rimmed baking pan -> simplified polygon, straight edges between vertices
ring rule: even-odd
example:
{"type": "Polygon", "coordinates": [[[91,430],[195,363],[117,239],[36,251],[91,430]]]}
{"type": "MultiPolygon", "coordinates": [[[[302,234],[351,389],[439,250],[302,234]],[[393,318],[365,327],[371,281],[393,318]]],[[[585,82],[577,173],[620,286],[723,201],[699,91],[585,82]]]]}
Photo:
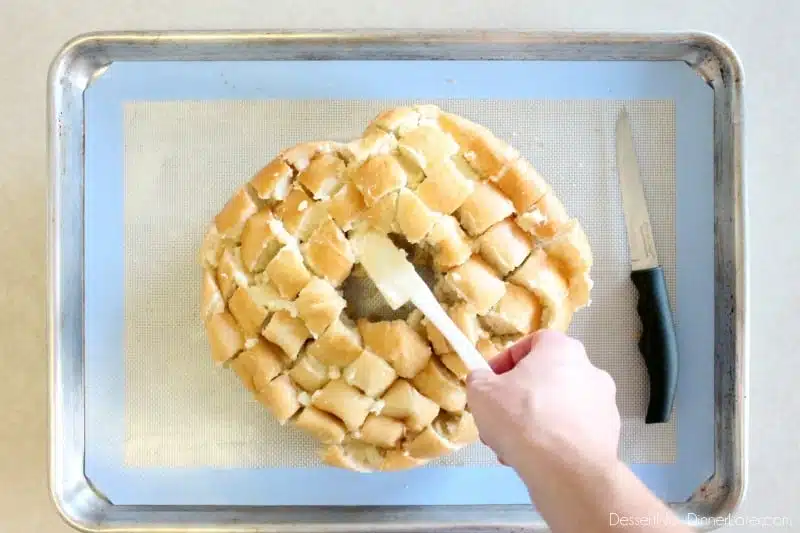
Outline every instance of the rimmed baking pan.
{"type": "MultiPolygon", "coordinates": [[[[587,126],[589,138],[574,145],[586,149],[587,178],[596,180],[606,172],[604,115],[623,104],[633,109],[634,127],[650,145],[672,146],[665,152],[655,148],[642,165],[672,169],[650,176],[667,206],[660,223],[667,240],[681,362],[674,423],[655,438],[638,425],[638,411],[622,412],[640,432],[624,443],[636,473],[686,520],[723,515],[734,509],[743,493],[746,458],[746,300],[744,183],[742,173],[742,71],[734,52],[717,38],[703,34],[646,34],[503,32],[449,32],[243,33],[237,32],[91,34],[71,40],[53,62],[49,80],[51,182],[50,199],[50,275],[51,491],[59,511],[73,525],[84,530],[335,531],[537,530],[545,526],[511,472],[472,455],[460,464],[444,464],[394,476],[357,477],[312,465],[282,464],[258,457],[246,464],[178,454],[161,464],[134,430],[145,409],[129,399],[139,391],[129,342],[138,307],[131,305],[129,257],[137,242],[128,231],[152,213],[135,193],[143,178],[141,146],[158,139],[162,129],[141,138],[134,125],[155,125],[171,112],[178,118],[216,117],[210,136],[229,117],[273,117],[309,124],[291,131],[299,135],[351,136],[354,127],[340,118],[314,130],[312,118],[335,106],[337,118],[405,101],[433,101],[491,121],[549,168],[562,199],[586,217],[597,205],[571,195],[569,176],[558,164],[576,150],[546,133],[587,126]],[[544,123],[539,130],[519,121],[536,116],[544,123]]],[[[617,235],[603,236],[586,219],[587,231],[614,266],[617,235]]],[[[610,268],[599,272],[601,289],[627,273],[610,268]]],[[[262,130],[267,147],[287,140],[268,129],[262,130]]],[[[628,359],[604,363],[623,376],[628,359]]],[[[171,234],[161,227],[152,244],[166,244],[171,234]]],[[[247,153],[230,167],[247,173],[247,153]]],[[[596,194],[614,193],[602,182],[596,182],[596,194]]],[[[644,394],[637,386],[623,391],[638,398],[644,394]]],[[[588,318],[575,326],[589,332],[588,318]]]]}

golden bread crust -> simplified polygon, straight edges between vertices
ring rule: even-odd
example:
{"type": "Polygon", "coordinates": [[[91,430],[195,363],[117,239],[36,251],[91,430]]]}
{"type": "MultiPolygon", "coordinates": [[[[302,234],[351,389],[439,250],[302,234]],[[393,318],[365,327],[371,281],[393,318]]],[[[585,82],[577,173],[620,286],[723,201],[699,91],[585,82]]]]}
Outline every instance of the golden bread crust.
{"type": "Polygon", "coordinates": [[[215,226],[222,236],[229,239],[238,240],[248,219],[258,211],[258,207],[251,195],[246,186],[240,188],[228,202],[214,219],[215,226]]]}
{"type": "Polygon", "coordinates": [[[288,372],[289,377],[304,390],[310,394],[320,389],[330,381],[330,374],[329,367],[321,362],[312,355],[307,354],[300,357],[294,365],[288,372]]]}
{"type": "Polygon", "coordinates": [[[307,432],[320,441],[325,444],[337,444],[342,442],[346,435],[346,429],[344,425],[338,418],[312,406],[307,406],[301,412],[295,421],[296,426],[307,432]]]}
{"type": "MultiPolygon", "coordinates": [[[[281,353],[279,348],[263,339],[264,338],[255,339],[255,344],[241,353],[234,359],[229,364],[240,378],[247,389],[251,392],[256,393],[262,390],[275,378],[282,372],[283,368],[281,353]]],[[[252,342],[245,341],[245,347],[252,342]]]]}
{"type": "Polygon", "coordinates": [[[532,165],[523,159],[518,159],[511,165],[505,168],[494,180],[498,187],[512,202],[517,213],[525,213],[549,191],[549,186],[532,165]]]}
{"type": "Polygon", "coordinates": [[[488,182],[479,182],[474,188],[473,192],[460,207],[458,211],[458,216],[462,226],[468,234],[474,237],[482,234],[495,224],[513,214],[514,210],[512,203],[496,186],[488,182]]]}
{"type": "Polygon", "coordinates": [[[270,199],[283,200],[286,196],[289,184],[293,176],[293,169],[282,158],[277,157],[256,173],[250,181],[251,186],[259,197],[264,200],[270,199]]]}
{"type": "Polygon", "coordinates": [[[213,315],[206,324],[206,329],[211,349],[211,354],[215,362],[222,364],[236,356],[244,347],[244,336],[238,324],[231,314],[225,312],[221,312],[213,315]]]}
{"type": "Polygon", "coordinates": [[[493,226],[480,237],[477,242],[480,254],[497,272],[504,277],[521,265],[531,252],[533,245],[531,237],[511,219],[504,219],[493,226]]]}
{"type": "Polygon", "coordinates": [[[303,287],[294,303],[299,316],[304,322],[313,336],[317,338],[335,321],[346,306],[346,301],[331,284],[321,278],[314,278],[303,287]]]}

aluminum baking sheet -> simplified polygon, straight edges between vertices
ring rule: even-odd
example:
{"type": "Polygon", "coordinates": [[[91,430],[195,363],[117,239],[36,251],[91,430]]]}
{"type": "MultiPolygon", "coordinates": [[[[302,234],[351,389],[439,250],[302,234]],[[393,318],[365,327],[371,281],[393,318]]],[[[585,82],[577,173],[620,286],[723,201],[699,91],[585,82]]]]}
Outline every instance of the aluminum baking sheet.
{"type": "Polygon", "coordinates": [[[393,514],[397,524],[412,529],[507,526],[542,527],[540,517],[526,504],[526,494],[511,472],[500,467],[436,468],[368,477],[322,468],[131,467],[125,463],[123,331],[123,117],[126,103],[156,101],[219,101],[333,98],[366,99],[434,99],[665,100],[675,104],[676,316],[681,354],[674,462],[633,464],[638,475],[683,513],[712,514],[728,511],[741,494],[744,456],[743,232],[739,151],[739,66],[727,47],[705,36],[494,34],[302,36],[197,34],[92,36],[74,41],[54,63],[51,79],[53,178],[52,287],[51,302],[53,454],[51,484],[62,513],[80,527],[186,528],[188,524],[227,530],[259,525],[263,529],[382,529],[377,522],[393,514]],[[363,506],[355,513],[330,505],[363,506]],[[286,506],[306,505],[303,512],[286,506]]]}

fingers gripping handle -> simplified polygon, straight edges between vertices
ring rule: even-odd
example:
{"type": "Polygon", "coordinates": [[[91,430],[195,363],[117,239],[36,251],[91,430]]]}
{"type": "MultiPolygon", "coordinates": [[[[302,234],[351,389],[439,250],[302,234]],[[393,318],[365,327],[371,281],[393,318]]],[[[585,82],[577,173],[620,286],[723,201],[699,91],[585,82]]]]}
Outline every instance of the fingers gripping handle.
{"type": "Polygon", "coordinates": [[[660,266],[656,268],[632,272],[631,277],[638,293],[637,311],[642,323],[642,332],[639,342],[639,350],[645,361],[650,383],[650,397],[646,417],[646,423],[658,423],[667,422],[670,418],[677,384],[678,368],[678,358],[677,343],[663,271],[660,266]]]}

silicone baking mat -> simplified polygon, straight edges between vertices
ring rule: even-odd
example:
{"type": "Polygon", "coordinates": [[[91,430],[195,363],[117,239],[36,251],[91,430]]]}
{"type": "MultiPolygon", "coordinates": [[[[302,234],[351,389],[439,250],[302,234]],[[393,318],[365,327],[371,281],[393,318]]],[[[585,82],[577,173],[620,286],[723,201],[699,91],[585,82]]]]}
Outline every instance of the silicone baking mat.
{"type": "MultiPolygon", "coordinates": [[[[198,245],[209,222],[232,193],[282,148],[307,139],[353,139],[380,110],[410,102],[348,100],[168,102],[128,103],[124,109],[125,155],[125,277],[125,457],[127,466],[298,467],[319,466],[312,439],[295,429],[281,428],[243,388],[234,374],[213,365],[198,313],[200,288],[198,245]]],[[[585,343],[593,361],[614,376],[624,425],[621,457],[636,462],[674,462],[675,452],[675,417],[667,424],[645,425],[647,377],[635,342],[639,327],[629,275],[627,245],[614,164],[614,127],[618,112],[625,103],[633,120],[646,189],[652,200],[651,217],[670,292],[674,296],[675,252],[674,220],[675,208],[674,105],[669,101],[566,101],[516,100],[494,101],[454,100],[432,102],[482,124],[517,147],[549,180],[570,213],[581,219],[594,253],[592,306],[577,314],[570,332],[585,343]]],[[[495,464],[493,454],[480,444],[441,459],[438,464],[466,466],[495,464]]]]}
{"type": "MultiPolygon", "coordinates": [[[[612,90],[617,81],[606,73],[607,94],[547,95],[522,81],[516,93],[490,96],[474,70],[498,68],[481,63],[436,72],[433,64],[416,63],[412,74],[437,76],[432,90],[418,80],[399,94],[385,94],[389,82],[412,63],[386,63],[384,77],[364,89],[354,80],[368,68],[344,63],[321,76],[329,66],[294,65],[323,80],[311,94],[282,95],[303,72],[287,74],[283,64],[273,63],[263,74],[263,98],[252,98],[236,89],[235,72],[221,66],[219,83],[231,89],[223,96],[182,94],[166,82],[142,82],[132,65],[104,77],[89,93],[87,132],[87,216],[116,204],[106,220],[105,267],[100,276],[110,289],[103,295],[114,311],[87,321],[87,330],[105,320],[108,345],[102,379],[93,380],[92,359],[87,359],[87,475],[92,471],[110,482],[100,488],[117,502],[146,499],[156,503],[312,504],[525,503],[528,494],[509,470],[497,465],[491,452],[478,443],[416,471],[365,477],[323,467],[314,454],[315,443],[295,428],[279,426],[238,382],[234,374],[212,364],[198,314],[200,273],[196,249],[207,224],[233,191],[284,147],[310,139],[346,140],[356,136],[382,108],[414,102],[430,102],[483,124],[515,146],[545,175],[571,214],[581,220],[594,251],[592,306],[577,314],[569,332],[584,341],[593,361],[615,377],[623,426],[620,456],[647,472],[677,468],[694,445],[711,457],[713,409],[710,396],[681,385],[675,414],[668,424],[644,425],[647,392],[646,371],[636,348],[639,330],[614,158],[614,122],[623,104],[630,112],[659,256],[665,270],[681,346],[682,379],[691,369],[687,359],[714,353],[705,343],[712,331],[712,248],[702,249],[712,234],[710,205],[698,212],[695,203],[711,200],[710,99],[700,90],[641,94],[652,81],[633,78],[633,93],[612,90]],[[105,98],[114,99],[116,120],[108,134],[121,141],[119,149],[91,159],[92,139],[112,124],[96,115],[105,98]],[[163,480],[181,472],[193,474],[174,481],[185,490],[178,496],[163,490],[163,480]],[[91,179],[93,159],[101,167],[113,162],[117,172],[105,172],[103,186],[91,179]],[[693,445],[680,446],[679,428],[696,423],[693,445]],[[450,491],[412,490],[432,481],[456,488],[450,491]],[[688,395],[706,419],[679,408],[688,395]],[[253,484],[260,475],[273,488],[253,494],[253,484]],[[682,154],[677,133],[695,137],[682,154]],[[89,203],[90,191],[103,192],[107,193],[99,205],[89,203]],[[198,490],[191,482],[193,475],[215,488],[198,490]],[[139,95],[120,84],[127,80],[145,92],[139,95]],[[113,411],[119,420],[109,425],[98,424],[113,411]],[[705,114],[686,112],[708,100],[705,114]],[[97,409],[103,390],[109,396],[104,410],[97,409]],[[479,489],[490,480],[495,487],[491,494],[479,489]],[[243,476],[233,489],[223,487],[238,475],[243,476]],[[321,484],[320,490],[302,490],[308,482],[321,484]],[[681,263],[680,250],[691,251],[681,263]],[[123,484],[125,474],[137,481],[123,484]],[[105,437],[106,446],[92,446],[105,437]]],[[[91,312],[90,287],[102,284],[89,276],[93,245],[87,228],[87,309],[91,312]]],[[[643,479],[662,492],[678,488],[666,477],[643,479]]],[[[687,77],[686,88],[699,84],[687,77]]],[[[526,72],[531,85],[536,72],[526,72]]]]}

